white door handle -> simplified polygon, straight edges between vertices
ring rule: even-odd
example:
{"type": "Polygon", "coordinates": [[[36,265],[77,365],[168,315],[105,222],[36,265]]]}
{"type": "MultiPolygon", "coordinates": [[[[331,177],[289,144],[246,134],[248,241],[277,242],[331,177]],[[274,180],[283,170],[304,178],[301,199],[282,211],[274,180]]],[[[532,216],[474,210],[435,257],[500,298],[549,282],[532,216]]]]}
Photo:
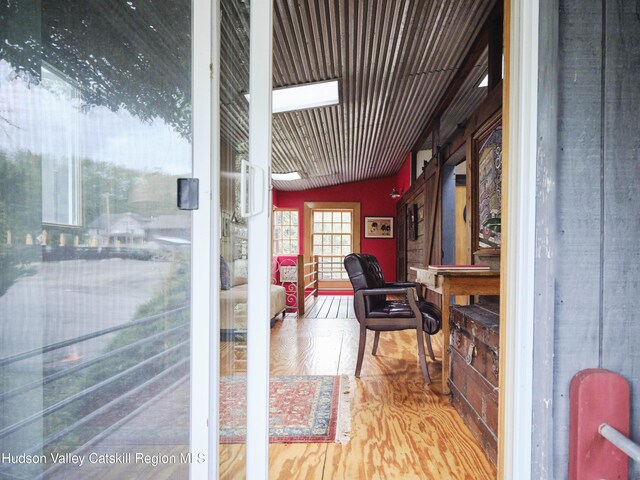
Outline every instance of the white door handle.
{"type": "Polygon", "coordinates": [[[245,218],[257,215],[263,212],[264,206],[265,171],[260,167],[245,160],[242,160],[240,174],[240,215],[245,218]]]}

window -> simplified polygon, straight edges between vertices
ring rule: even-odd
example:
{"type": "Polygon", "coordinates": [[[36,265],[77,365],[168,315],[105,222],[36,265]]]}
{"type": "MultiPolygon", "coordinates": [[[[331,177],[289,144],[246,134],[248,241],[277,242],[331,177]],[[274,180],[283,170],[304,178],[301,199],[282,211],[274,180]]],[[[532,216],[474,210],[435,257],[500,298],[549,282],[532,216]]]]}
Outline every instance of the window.
{"type": "Polygon", "coordinates": [[[319,255],[319,280],[349,280],[343,265],[343,257],[353,252],[352,212],[345,210],[314,210],[313,215],[313,226],[312,233],[313,255],[319,255]]]}
{"type": "Polygon", "coordinates": [[[351,290],[351,285],[343,265],[344,258],[348,253],[360,253],[360,230],[361,226],[359,202],[304,202],[304,248],[305,262],[313,262],[316,255],[318,259],[318,290],[351,290]]]}
{"type": "Polygon", "coordinates": [[[273,254],[284,255],[298,254],[299,250],[299,212],[296,210],[286,210],[276,209],[273,215],[273,254]]]}
{"type": "Polygon", "coordinates": [[[58,121],[56,138],[43,138],[43,152],[46,144],[47,154],[42,155],[42,223],[69,225],[80,225],[79,210],[79,172],[81,109],[81,92],[67,77],[50,66],[43,64],[41,74],[41,85],[52,94],[46,97],[49,101],[47,108],[54,112],[58,121]]]}

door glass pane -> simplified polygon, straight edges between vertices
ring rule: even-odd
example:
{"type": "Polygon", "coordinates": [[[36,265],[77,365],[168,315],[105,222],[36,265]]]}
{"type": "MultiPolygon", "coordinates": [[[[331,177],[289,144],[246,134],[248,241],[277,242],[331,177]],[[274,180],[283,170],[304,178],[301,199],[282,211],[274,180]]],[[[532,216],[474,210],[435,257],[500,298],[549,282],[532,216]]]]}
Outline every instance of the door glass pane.
{"type": "Polygon", "coordinates": [[[10,456],[0,464],[0,478],[188,478],[190,325],[191,214],[175,208],[176,178],[192,176],[191,131],[191,1],[158,2],[147,0],[131,2],[54,2],[2,0],[0,8],[0,224],[0,452],[10,456]]]}
{"type": "Polygon", "coordinates": [[[314,254],[321,254],[320,277],[324,279],[338,279],[347,278],[343,265],[343,257],[347,254],[351,252],[351,235],[347,234],[351,231],[351,214],[345,216],[343,211],[323,211],[321,216],[316,216],[314,211],[314,232],[322,230],[325,234],[313,234],[314,254]],[[342,232],[348,232],[343,235],[342,232]]]}
{"type": "MultiPolygon", "coordinates": [[[[248,220],[240,215],[240,168],[242,160],[248,160],[249,125],[249,104],[244,94],[249,92],[249,37],[250,3],[231,0],[221,0],[220,5],[221,10],[220,78],[220,117],[221,217],[231,219],[228,230],[224,228],[220,246],[222,264],[226,266],[227,278],[222,278],[220,297],[221,353],[220,366],[220,461],[219,470],[221,479],[237,479],[246,477],[246,399],[247,389],[246,376],[247,368],[248,254],[248,220]]],[[[279,231],[280,238],[287,238],[284,228],[290,225],[290,212],[282,211],[275,215],[283,229],[279,231]]]]}

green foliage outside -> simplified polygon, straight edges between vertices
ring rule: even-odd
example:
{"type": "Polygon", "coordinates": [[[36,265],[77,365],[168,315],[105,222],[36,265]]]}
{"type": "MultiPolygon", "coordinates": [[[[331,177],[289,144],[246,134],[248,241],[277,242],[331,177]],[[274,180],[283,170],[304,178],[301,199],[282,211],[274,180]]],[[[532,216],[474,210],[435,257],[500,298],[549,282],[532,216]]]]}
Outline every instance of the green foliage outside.
{"type": "Polygon", "coordinates": [[[9,61],[17,73],[36,85],[39,81],[41,65],[44,61],[69,77],[82,89],[86,107],[105,106],[115,111],[124,106],[130,112],[145,121],[158,117],[163,119],[184,137],[189,138],[191,134],[191,31],[190,2],[183,0],[137,0],[133,2],[89,2],[85,1],[5,2],[0,11],[0,30],[5,40],[0,45],[0,58],[9,61]]]}

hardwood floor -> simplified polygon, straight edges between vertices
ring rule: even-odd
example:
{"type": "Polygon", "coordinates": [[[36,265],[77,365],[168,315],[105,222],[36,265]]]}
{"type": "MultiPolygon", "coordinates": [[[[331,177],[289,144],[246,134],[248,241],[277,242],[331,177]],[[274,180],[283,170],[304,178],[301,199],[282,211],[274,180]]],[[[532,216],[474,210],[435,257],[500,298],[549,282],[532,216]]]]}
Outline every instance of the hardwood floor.
{"type": "MultiPolygon", "coordinates": [[[[271,444],[269,448],[269,479],[437,479],[492,479],[496,477],[496,469],[488,460],[445,396],[441,395],[439,364],[428,361],[433,383],[425,386],[417,360],[415,332],[386,332],[381,335],[377,357],[370,354],[374,334],[369,333],[361,379],[353,378],[358,342],[358,324],[354,317],[351,296],[331,297],[321,297],[302,320],[290,315],[277,322],[271,331],[271,361],[270,370],[272,375],[327,375],[348,374],[353,380],[351,407],[352,430],[349,444],[271,444]]],[[[244,478],[245,447],[237,445],[221,445],[221,479],[244,478]]],[[[223,365],[233,365],[227,359],[233,351],[231,343],[223,346],[223,365]]],[[[440,355],[441,339],[436,336],[434,343],[436,358],[440,355]]]]}

